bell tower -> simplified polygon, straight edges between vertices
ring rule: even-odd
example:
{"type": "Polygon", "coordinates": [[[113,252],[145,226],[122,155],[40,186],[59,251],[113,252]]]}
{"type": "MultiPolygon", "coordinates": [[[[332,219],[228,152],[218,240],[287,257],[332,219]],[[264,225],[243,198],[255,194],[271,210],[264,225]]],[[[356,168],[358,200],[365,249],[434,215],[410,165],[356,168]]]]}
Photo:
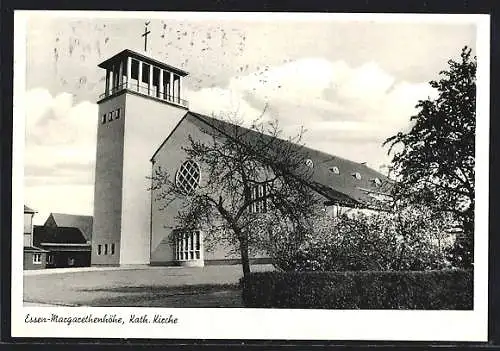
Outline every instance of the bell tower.
{"type": "MultiPolygon", "coordinates": [[[[187,112],[189,104],[183,98],[182,82],[188,73],[144,54],[126,49],[97,65],[105,71],[105,82],[102,93],[97,101],[99,114],[98,119],[94,204],[94,214],[91,265],[111,265],[148,264],[150,257],[150,216],[151,196],[149,191],[151,167],[149,161],[154,152],[187,112]]],[[[148,33],[146,29],[144,37],[146,41],[148,33]]]]}

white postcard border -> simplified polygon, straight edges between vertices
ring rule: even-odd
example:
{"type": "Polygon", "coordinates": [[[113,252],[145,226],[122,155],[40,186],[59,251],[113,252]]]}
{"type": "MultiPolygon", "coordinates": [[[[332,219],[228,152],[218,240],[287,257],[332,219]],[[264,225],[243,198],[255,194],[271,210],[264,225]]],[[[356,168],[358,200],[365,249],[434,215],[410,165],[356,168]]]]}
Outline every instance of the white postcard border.
{"type": "MultiPolygon", "coordinates": [[[[232,309],[122,308],[68,307],[23,307],[23,268],[22,255],[12,254],[11,319],[12,337],[103,338],[236,339],[381,340],[444,341],[487,341],[488,291],[488,253],[489,95],[490,19],[488,15],[335,14],[281,14],[189,13],[57,11],[49,15],[69,17],[91,16],[96,17],[151,18],[168,17],[198,19],[218,18],[223,19],[285,19],[298,20],[315,17],[319,20],[329,18],[340,20],[412,21],[416,22],[477,23],[477,41],[478,68],[477,75],[476,192],[474,311],[365,311],[343,310],[294,310],[232,309]],[[48,316],[52,314],[63,316],[85,316],[91,314],[95,317],[122,317],[126,323],[82,324],[26,323],[27,316],[48,316]],[[140,325],[127,323],[131,314],[141,315],[146,314],[152,319],[155,314],[177,318],[177,323],[140,325]]],[[[32,11],[15,11],[14,72],[13,168],[12,191],[12,248],[13,253],[22,252],[22,237],[18,235],[23,227],[22,211],[24,203],[24,143],[25,111],[23,103],[25,94],[26,70],[26,23],[32,11]]]]}

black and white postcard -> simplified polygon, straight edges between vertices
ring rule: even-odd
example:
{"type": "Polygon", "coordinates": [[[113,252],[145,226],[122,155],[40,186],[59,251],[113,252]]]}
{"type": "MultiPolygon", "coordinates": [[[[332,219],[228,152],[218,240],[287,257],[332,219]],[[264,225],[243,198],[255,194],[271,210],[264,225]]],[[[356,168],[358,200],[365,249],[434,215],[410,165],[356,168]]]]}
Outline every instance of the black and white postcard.
{"type": "Polygon", "coordinates": [[[488,295],[489,15],[147,12],[15,11],[12,240],[12,337],[79,338],[487,341],[488,295]]]}

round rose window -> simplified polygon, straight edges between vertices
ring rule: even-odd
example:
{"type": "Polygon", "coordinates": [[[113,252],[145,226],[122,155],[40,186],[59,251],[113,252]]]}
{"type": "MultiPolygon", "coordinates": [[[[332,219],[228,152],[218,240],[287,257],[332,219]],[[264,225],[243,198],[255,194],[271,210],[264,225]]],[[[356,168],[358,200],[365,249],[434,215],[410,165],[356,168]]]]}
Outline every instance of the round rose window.
{"type": "Polygon", "coordinates": [[[188,195],[192,194],[196,189],[199,185],[200,179],[200,169],[197,163],[191,160],[187,160],[182,164],[177,172],[176,177],[176,185],[180,190],[183,194],[188,195]]]}

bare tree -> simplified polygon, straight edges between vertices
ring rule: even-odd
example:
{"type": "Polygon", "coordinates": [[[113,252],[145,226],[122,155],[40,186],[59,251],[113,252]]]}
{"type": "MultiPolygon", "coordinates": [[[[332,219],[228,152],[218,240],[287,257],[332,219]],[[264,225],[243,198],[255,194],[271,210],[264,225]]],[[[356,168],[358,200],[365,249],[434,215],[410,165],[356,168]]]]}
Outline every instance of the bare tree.
{"type": "Polygon", "coordinates": [[[249,252],[254,248],[263,247],[259,244],[267,234],[269,227],[277,224],[291,228],[305,225],[313,212],[318,198],[312,190],[309,183],[312,171],[306,164],[306,159],[301,142],[303,129],[296,136],[285,139],[281,138],[283,133],[276,121],[264,122],[259,118],[248,128],[241,127],[241,122],[235,121],[234,114],[231,118],[234,123],[222,122],[213,118],[213,128],[208,128],[204,132],[211,136],[210,142],[205,142],[189,137],[189,145],[184,148],[189,158],[200,165],[203,180],[193,192],[187,194],[175,184],[174,176],[163,169],[159,169],[153,174],[152,189],[156,191],[156,199],[167,205],[176,198],[185,197],[177,218],[180,227],[190,230],[203,228],[207,247],[220,242],[225,242],[239,252],[244,276],[250,272],[249,252]]]}

